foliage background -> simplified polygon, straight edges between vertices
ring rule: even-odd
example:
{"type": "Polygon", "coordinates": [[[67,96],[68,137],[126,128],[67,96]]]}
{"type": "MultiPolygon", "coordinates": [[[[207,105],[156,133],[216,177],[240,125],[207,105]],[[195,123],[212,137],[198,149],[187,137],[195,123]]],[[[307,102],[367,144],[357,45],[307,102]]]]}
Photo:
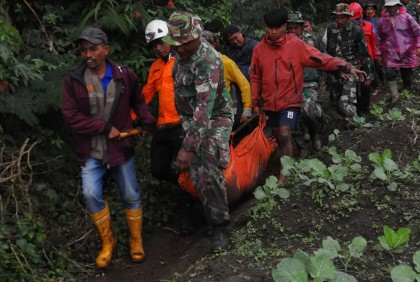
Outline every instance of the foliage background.
{"type": "MultiPolygon", "coordinates": [[[[266,9],[283,5],[291,9],[299,9],[314,16],[315,20],[327,20],[335,1],[229,0],[177,0],[173,1],[161,0],[142,1],[128,0],[86,0],[66,1],[62,0],[16,1],[0,0],[0,219],[0,258],[0,280],[39,280],[63,278],[73,280],[78,275],[88,275],[94,270],[93,263],[97,250],[97,237],[84,209],[80,189],[79,169],[75,164],[71,144],[71,135],[64,125],[60,111],[63,78],[66,72],[74,67],[79,61],[77,47],[74,42],[85,27],[96,26],[105,30],[111,41],[111,58],[134,69],[141,81],[145,81],[154,56],[146,46],[144,38],[144,26],[153,19],[166,19],[174,9],[187,10],[199,15],[207,27],[220,31],[228,22],[240,25],[247,34],[259,38],[263,33],[261,18],[266,9]]],[[[146,231],[151,232],[169,220],[172,215],[176,201],[170,199],[177,193],[175,188],[152,179],[149,170],[149,157],[150,139],[140,140],[137,149],[138,178],[142,187],[145,206],[146,231]]],[[[123,211],[112,183],[108,180],[106,191],[117,226],[125,227],[123,211]]],[[[126,229],[119,229],[117,234],[120,242],[127,242],[126,229]]],[[[116,256],[125,252],[124,244],[120,244],[116,256]]]]}

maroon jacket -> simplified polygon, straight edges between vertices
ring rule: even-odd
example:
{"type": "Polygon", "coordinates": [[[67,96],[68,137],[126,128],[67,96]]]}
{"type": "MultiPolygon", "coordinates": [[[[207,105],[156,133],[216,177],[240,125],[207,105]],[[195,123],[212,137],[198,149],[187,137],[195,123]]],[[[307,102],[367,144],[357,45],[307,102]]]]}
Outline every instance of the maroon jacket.
{"type": "MultiPolygon", "coordinates": [[[[79,165],[83,165],[90,155],[91,137],[101,134],[107,136],[111,130],[112,126],[122,132],[132,128],[133,124],[130,114],[130,109],[133,109],[143,124],[143,130],[150,131],[153,127],[156,119],[150,114],[147,108],[144,97],[141,93],[138,78],[132,70],[126,67],[120,66],[113,61],[107,60],[112,66],[113,78],[116,84],[116,93],[109,120],[106,120],[90,117],[90,109],[88,93],[84,79],[84,72],[87,66],[84,62],[78,66],[65,77],[64,86],[64,91],[62,103],[62,111],[65,123],[70,127],[74,134],[74,145],[77,156],[79,165]]],[[[134,137],[128,137],[118,141],[108,141],[107,146],[107,166],[112,167],[123,164],[129,158],[134,155],[134,151],[135,141],[134,137]]]]}

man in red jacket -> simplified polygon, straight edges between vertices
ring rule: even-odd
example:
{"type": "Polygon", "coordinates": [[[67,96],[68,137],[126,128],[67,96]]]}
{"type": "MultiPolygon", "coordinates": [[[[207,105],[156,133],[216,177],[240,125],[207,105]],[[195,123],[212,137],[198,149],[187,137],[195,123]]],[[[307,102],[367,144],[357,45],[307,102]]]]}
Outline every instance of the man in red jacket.
{"type": "Polygon", "coordinates": [[[131,108],[143,123],[143,128],[144,133],[150,132],[155,122],[154,118],[148,111],[144,97],[140,92],[138,79],[132,70],[107,59],[110,48],[106,34],[99,28],[88,28],[83,31],[78,40],[82,61],[79,65],[66,76],[64,83],[64,91],[62,103],[62,111],[65,122],[74,133],[74,145],[78,158],[78,162],[81,167],[82,191],[87,209],[91,218],[98,230],[102,243],[102,249],[96,259],[97,268],[103,268],[109,265],[116,242],[116,238],[112,232],[110,211],[107,203],[103,198],[103,177],[108,173],[113,177],[118,186],[121,197],[126,209],[126,217],[130,233],[130,253],[132,261],[139,262],[144,259],[141,233],[142,229],[142,207],[140,191],[138,186],[134,161],[134,151],[135,141],[134,137],[120,138],[120,133],[133,127],[130,111],[131,108]]]}
{"type": "MultiPolygon", "coordinates": [[[[286,34],[287,22],[287,10],[284,7],[267,12],[264,16],[266,27],[266,35],[261,42],[256,45],[253,53],[250,73],[253,111],[257,114],[263,109],[267,116],[267,125],[271,127],[279,148],[280,159],[283,155],[293,156],[293,150],[291,140],[292,129],[298,128],[300,111],[302,102],[303,72],[304,67],[311,67],[326,71],[343,71],[343,76],[347,78],[351,75],[363,81],[365,73],[354,68],[348,63],[343,60],[322,53],[318,50],[299,39],[294,35],[286,34]]],[[[279,184],[283,184],[286,178],[283,174],[279,176],[279,184]]]]}

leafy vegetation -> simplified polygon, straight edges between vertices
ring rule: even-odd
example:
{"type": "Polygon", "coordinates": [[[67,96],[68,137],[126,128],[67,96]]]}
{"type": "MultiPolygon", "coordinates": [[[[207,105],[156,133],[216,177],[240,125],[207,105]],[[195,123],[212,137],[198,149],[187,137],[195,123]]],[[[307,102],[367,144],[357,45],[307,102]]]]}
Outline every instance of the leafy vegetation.
{"type": "Polygon", "coordinates": [[[399,170],[398,166],[392,159],[392,154],[389,149],[385,149],[385,150],[382,154],[378,153],[370,153],[369,158],[372,163],[374,170],[370,176],[370,178],[374,180],[377,179],[384,181],[387,185],[388,189],[391,191],[395,191],[399,185],[395,180],[407,178],[407,174],[399,170]]]}
{"type": "MultiPolygon", "coordinates": [[[[79,59],[77,47],[74,43],[81,31],[87,26],[96,26],[105,30],[110,40],[111,50],[110,58],[133,68],[142,82],[146,80],[149,68],[154,56],[146,45],[144,38],[144,28],[151,19],[166,19],[174,9],[164,1],[102,0],[86,2],[82,1],[8,1],[0,0],[0,119],[0,231],[1,249],[0,280],[71,280],[78,276],[89,276],[95,269],[92,264],[98,250],[97,235],[83,206],[78,168],[74,159],[69,132],[63,125],[60,109],[63,79],[66,72],[77,64],[79,59]]],[[[138,178],[141,182],[146,232],[151,232],[169,221],[176,204],[177,190],[171,185],[154,180],[149,172],[149,161],[150,139],[139,140],[136,154],[138,166],[138,178]]],[[[176,9],[185,9],[200,14],[204,21],[219,20],[225,24],[228,20],[231,1],[205,1],[198,4],[193,0],[176,1],[176,9]]],[[[107,181],[105,185],[114,223],[119,243],[115,256],[126,255],[128,242],[125,217],[119,203],[119,196],[112,181],[107,181]]]]}
{"type": "MultiPolygon", "coordinates": [[[[165,1],[104,0],[88,1],[0,1],[0,241],[0,281],[66,281],[83,280],[97,272],[93,264],[98,248],[98,237],[83,206],[78,168],[75,164],[68,130],[64,127],[59,109],[64,74],[79,61],[75,39],[86,26],[94,25],[105,29],[111,41],[111,58],[133,68],[144,83],[154,56],[145,44],[143,30],[149,20],[167,18],[174,8],[165,1]]],[[[418,150],[414,153],[403,151],[407,146],[416,146],[420,111],[417,96],[402,92],[401,108],[390,109],[384,101],[372,106],[371,112],[375,119],[363,118],[355,121],[363,130],[360,136],[370,135],[381,125],[383,130],[376,138],[381,141],[404,124],[411,124],[408,133],[399,135],[402,146],[388,150],[382,145],[359,147],[359,140],[352,140],[350,147],[338,146],[349,139],[349,133],[335,129],[328,138],[332,146],[310,159],[295,161],[284,157],[282,161],[284,172],[290,176],[285,186],[278,187],[276,178],[272,175],[255,191],[256,203],[250,210],[243,227],[233,232],[233,249],[212,258],[224,262],[225,267],[237,267],[231,271],[254,270],[261,277],[269,278],[276,263],[285,261],[285,271],[293,272],[288,267],[298,270],[298,277],[309,279],[340,276],[351,281],[350,273],[364,281],[385,281],[391,276],[393,281],[413,281],[419,277],[418,252],[413,257],[414,268],[407,265],[396,266],[394,261],[390,275],[386,270],[391,264],[381,266],[381,271],[370,273],[371,261],[384,262],[389,253],[403,264],[407,263],[411,245],[402,242],[408,232],[387,230],[380,241],[388,248],[388,252],[376,252],[366,246],[360,236],[353,239],[353,227],[360,225],[369,230],[364,236],[377,236],[383,225],[401,226],[401,221],[411,226],[413,242],[417,242],[418,211],[409,208],[409,203],[418,201],[419,197],[412,185],[419,179],[420,170],[418,150]],[[358,214],[366,207],[378,217],[367,225],[358,214]],[[331,238],[324,239],[324,234],[330,234],[341,242],[350,242],[345,250],[337,249],[338,242],[331,238]],[[306,255],[297,255],[296,244],[306,250],[306,255]],[[315,246],[322,242],[323,249],[313,252],[315,246]],[[406,162],[412,165],[400,170],[406,162]],[[366,248],[370,256],[366,259],[366,248]]],[[[266,8],[281,5],[307,12],[317,18],[326,19],[335,3],[324,1],[209,1],[175,0],[175,9],[189,10],[200,15],[208,28],[213,27],[219,32],[226,23],[239,24],[248,35],[258,39],[263,33],[262,16],[266,8]]],[[[153,180],[149,172],[150,139],[138,139],[136,158],[145,211],[145,230],[150,233],[169,222],[174,213],[177,191],[170,185],[153,180]]],[[[114,183],[110,180],[105,183],[115,229],[119,242],[114,257],[121,259],[127,255],[128,239],[124,215],[114,183]]],[[[209,280],[202,266],[202,272],[186,279],[200,281],[209,280]]],[[[239,281],[253,280],[241,275],[239,281]]]]}
{"type": "Polygon", "coordinates": [[[343,263],[345,272],[352,258],[360,258],[368,242],[364,238],[359,236],[353,239],[351,243],[347,246],[347,250],[342,254],[340,254],[341,250],[339,242],[330,237],[323,240],[322,244],[322,248],[317,250],[311,255],[301,251],[294,254],[293,258],[283,258],[277,266],[272,272],[274,281],[279,282],[306,281],[310,278],[314,281],[357,281],[353,276],[338,270],[334,263],[334,259],[338,259],[343,263]]]}

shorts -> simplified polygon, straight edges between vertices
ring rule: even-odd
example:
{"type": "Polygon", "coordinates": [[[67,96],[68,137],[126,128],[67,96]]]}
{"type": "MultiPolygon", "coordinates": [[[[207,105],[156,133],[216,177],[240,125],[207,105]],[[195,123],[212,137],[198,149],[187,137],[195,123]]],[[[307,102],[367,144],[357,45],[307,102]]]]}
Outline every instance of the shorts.
{"type": "Polygon", "coordinates": [[[266,111],[267,119],[266,125],[269,127],[273,127],[288,126],[293,129],[298,129],[299,127],[300,113],[300,108],[288,108],[281,111],[266,111]]]}

